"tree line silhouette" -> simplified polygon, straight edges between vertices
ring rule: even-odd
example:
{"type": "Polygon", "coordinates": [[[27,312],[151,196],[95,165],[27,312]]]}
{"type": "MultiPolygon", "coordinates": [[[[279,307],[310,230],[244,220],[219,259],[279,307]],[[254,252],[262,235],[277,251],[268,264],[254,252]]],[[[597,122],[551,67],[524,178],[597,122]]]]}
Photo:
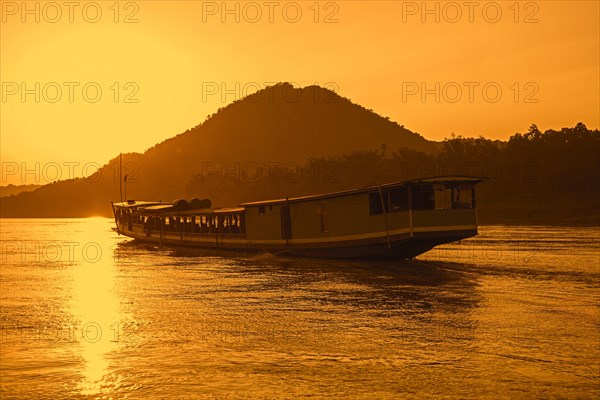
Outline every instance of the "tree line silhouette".
{"type": "Polygon", "coordinates": [[[210,196],[214,203],[231,205],[247,201],[291,197],[344,190],[397,181],[447,175],[483,176],[489,179],[478,187],[478,207],[480,211],[480,221],[484,223],[540,223],[597,225],[600,220],[600,131],[588,129],[582,122],[573,127],[542,132],[533,124],[525,134],[517,133],[505,141],[455,136],[443,140],[439,152],[432,154],[406,148],[391,151],[384,145],[378,150],[356,152],[342,156],[312,158],[305,164],[271,165],[267,166],[253,165],[225,166],[223,171],[216,164],[209,174],[195,174],[185,188],[189,197],[210,196]]]}

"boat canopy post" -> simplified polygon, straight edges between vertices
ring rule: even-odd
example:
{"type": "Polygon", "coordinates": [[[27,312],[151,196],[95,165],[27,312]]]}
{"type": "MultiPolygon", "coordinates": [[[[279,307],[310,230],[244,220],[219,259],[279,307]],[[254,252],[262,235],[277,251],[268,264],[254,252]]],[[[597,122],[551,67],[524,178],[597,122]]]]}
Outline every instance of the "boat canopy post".
{"type": "Polygon", "coordinates": [[[412,186],[408,185],[407,189],[408,201],[409,225],[409,229],[410,237],[413,237],[413,216],[412,212],[413,208],[412,203],[412,186]]]}
{"type": "Polygon", "coordinates": [[[384,214],[384,218],[386,231],[387,245],[388,249],[391,248],[391,244],[389,232],[389,225],[388,220],[387,209],[386,209],[383,197],[383,193],[381,187],[381,185],[378,185],[382,209],[384,214]]]}

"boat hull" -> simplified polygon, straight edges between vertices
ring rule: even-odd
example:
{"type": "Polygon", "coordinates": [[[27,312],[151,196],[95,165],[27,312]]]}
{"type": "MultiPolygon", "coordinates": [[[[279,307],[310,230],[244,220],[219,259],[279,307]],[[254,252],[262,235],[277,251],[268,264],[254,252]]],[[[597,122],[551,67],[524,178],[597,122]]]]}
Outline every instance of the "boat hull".
{"type": "Polygon", "coordinates": [[[124,230],[118,229],[119,233],[137,240],[168,246],[179,246],[227,252],[232,252],[253,254],[262,253],[286,256],[333,259],[410,259],[426,252],[439,245],[464,239],[477,235],[477,228],[473,226],[437,231],[408,232],[387,236],[324,242],[296,242],[292,240],[262,241],[251,241],[234,235],[194,234],[179,232],[146,232],[141,229],[124,230]]]}

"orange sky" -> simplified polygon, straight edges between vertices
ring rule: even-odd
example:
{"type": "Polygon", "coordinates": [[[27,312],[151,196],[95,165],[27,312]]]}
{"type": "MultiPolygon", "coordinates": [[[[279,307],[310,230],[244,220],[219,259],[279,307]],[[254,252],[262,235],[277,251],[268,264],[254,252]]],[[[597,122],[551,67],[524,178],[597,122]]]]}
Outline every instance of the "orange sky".
{"type": "Polygon", "coordinates": [[[193,1],[148,1],[126,2],[105,1],[87,2],[34,2],[0,1],[0,47],[2,184],[47,183],[57,176],[57,163],[61,179],[88,173],[120,152],[143,151],[154,144],[194,126],[226,104],[270,83],[286,81],[302,86],[318,83],[337,90],[341,95],[394,120],[432,140],[441,140],[452,133],[503,139],[536,123],[542,130],[575,125],[579,121],[598,129],[600,108],[599,1],[478,2],[346,1],[331,2],[299,1],[231,2],[193,1]],[[23,176],[23,169],[34,171],[23,176]]]}

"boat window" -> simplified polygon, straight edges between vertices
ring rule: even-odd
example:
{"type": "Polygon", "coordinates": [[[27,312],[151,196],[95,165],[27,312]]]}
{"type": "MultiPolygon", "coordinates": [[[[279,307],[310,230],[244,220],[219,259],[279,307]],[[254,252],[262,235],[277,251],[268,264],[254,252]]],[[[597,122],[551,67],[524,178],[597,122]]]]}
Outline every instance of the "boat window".
{"type": "Polygon", "coordinates": [[[453,204],[452,199],[452,189],[443,185],[433,185],[434,191],[435,209],[448,209],[452,208],[453,204]]]}
{"type": "Polygon", "coordinates": [[[473,208],[474,198],[474,189],[472,185],[464,184],[466,185],[460,185],[452,189],[452,208],[473,208]]]}
{"type": "Polygon", "coordinates": [[[381,214],[383,211],[383,207],[385,207],[385,212],[389,212],[388,196],[389,198],[389,191],[385,190],[380,193],[379,191],[369,193],[369,211],[371,215],[381,214]],[[382,200],[382,194],[383,196],[383,203],[382,200]]]}
{"type": "Polygon", "coordinates": [[[241,232],[240,227],[240,216],[237,214],[233,214],[232,217],[231,233],[239,233],[241,232]]]}
{"type": "Polygon", "coordinates": [[[372,215],[381,214],[382,212],[381,202],[379,198],[379,193],[376,193],[373,192],[369,193],[369,214],[372,215]]]}
{"type": "Polygon", "coordinates": [[[432,185],[416,185],[412,187],[412,208],[415,210],[431,210],[435,208],[434,191],[432,185]]]}
{"type": "Polygon", "coordinates": [[[406,187],[398,187],[400,188],[395,188],[391,190],[389,195],[390,207],[391,212],[398,211],[404,211],[408,209],[408,192],[406,187]]]}
{"type": "Polygon", "coordinates": [[[328,217],[328,215],[327,202],[321,202],[320,205],[319,209],[320,219],[321,232],[329,232],[328,217]]]}
{"type": "Polygon", "coordinates": [[[258,209],[258,214],[260,215],[264,215],[265,213],[265,206],[259,206],[258,209]]]}

